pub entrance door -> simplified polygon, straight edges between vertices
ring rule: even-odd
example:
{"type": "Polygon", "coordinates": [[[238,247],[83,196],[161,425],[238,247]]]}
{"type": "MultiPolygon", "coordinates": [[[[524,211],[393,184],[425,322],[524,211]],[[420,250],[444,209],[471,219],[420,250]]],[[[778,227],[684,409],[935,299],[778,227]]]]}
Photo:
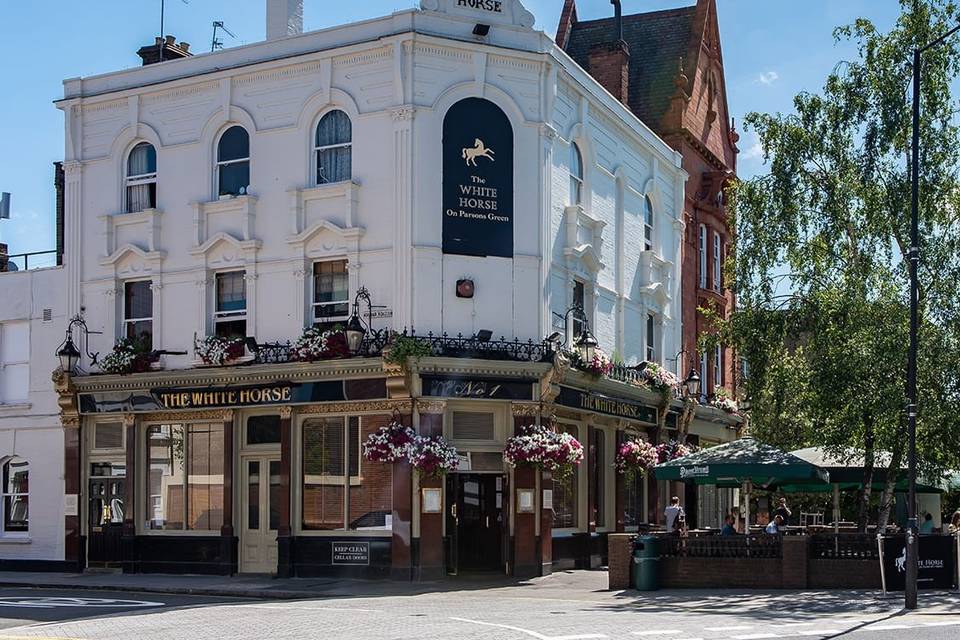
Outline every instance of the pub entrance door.
{"type": "Polygon", "coordinates": [[[449,534],[447,566],[449,573],[456,575],[461,572],[476,571],[501,571],[505,570],[504,543],[504,534],[506,530],[504,497],[506,489],[504,476],[497,474],[458,473],[447,475],[448,510],[447,517],[447,530],[449,534]]]}
{"type": "Polygon", "coordinates": [[[242,461],[242,470],[243,474],[241,502],[242,524],[240,535],[240,571],[244,573],[276,573],[278,565],[278,544],[277,540],[281,506],[280,461],[279,456],[246,457],[242,461]]]}
{"type": "Polygon", "coordinates": [[[91,477],[89,481],[88,522],[88,538],[87,565],[93,568],[122,568],[122,551],[121,544],[125,507],[124,506],[126,477],[112,476],[110,477],[91,477]]]}

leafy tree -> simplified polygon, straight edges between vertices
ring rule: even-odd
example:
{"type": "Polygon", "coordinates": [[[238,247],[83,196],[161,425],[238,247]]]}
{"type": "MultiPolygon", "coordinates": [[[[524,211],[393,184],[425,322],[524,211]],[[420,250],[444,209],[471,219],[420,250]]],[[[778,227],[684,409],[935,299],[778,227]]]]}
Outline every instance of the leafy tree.
{"type": "MultiPolygon", "coordinates": [[[[738,247],[726,268],[738,298],[738,310],[726,321],[713,317],[718,333],[702,337],[706,347],[719,339],[734,345],[749,368],[743,390],[751,402],[751,427],[755,436],[784,447],[819,445],[844,458],[854,449],[865,458],[865,491],[861,497],[860,524],[865,527],[874,467],[886,451],[891,480],[884,493],[881,521],[886,524],[896,475],[905,457],[904,385],[908,342],[908,273],[910,173],[912,52],[958,23],[958,8],[947,0],[901,0],[902,14],[888,33],[882,33],[866,18],[836,30],[835,38],[856,43],[858,57],[838,64],[818,94],[802,93],[794,98],[794,114],[749,114],[745,124],[757,134],[770,172],[736,185],[729,194],[738,247]]],[[[956,104],[950,84],[960,71],[957,39],[925,53],[922,97],[920,200],[922,248],[919,448],[925,473],[935,473],[958,462],[960,391],[958,356],[960,341],[960,131],[955,123],[956,104]]]]}

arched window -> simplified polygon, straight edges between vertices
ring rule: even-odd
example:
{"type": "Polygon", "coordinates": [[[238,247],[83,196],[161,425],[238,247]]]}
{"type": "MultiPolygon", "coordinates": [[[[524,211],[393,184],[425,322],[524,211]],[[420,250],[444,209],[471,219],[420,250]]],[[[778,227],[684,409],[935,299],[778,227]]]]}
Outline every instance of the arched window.
{"type": "Polygon", "coordinates": [[[570,192],[569,196],[570,200],[569,205],[578,205],[582,204],[582,194],[584,177],[582,156],[577,144],[571,144],[570,165],[570,192]]]}
{"type": "Polygon", "coordinates": [[[126,212],[135,213],[156,207],[156,191],[157,181],[156,152],[154,146],[146,142],[140,142],[131,150],[127,160],[125,185],[126,189],[126,212]]]}
{"type": "Polygon", "coordinates": [[[707,268],[708,264],[707,253],[707,233],[706,226],[701,224],[699,228],[699,287],[705,289],[707,286],[707,268]]]}
{"type": "Polygon", "coordinates": [[[644,228],[645,250],[648,251],[652,251],[654,247],[654,219],[653,204],[651,199],[648,195],[644,197],[644,228]]]}
{"type": "Polygon", "coordinates": [[[27,532],[29,520],[29,503],[28,499],[29,487],[29,465],[27,461],[15,456],[6,460],[2,466],[2,485],[0,489],[2,500],[0,507],[2,513],[3,533],[10,533],[27,532]]]}
{"type": "Polygon", "coordinates": [[[219,196],[229,195],[233,196],[244,195],[248,193],[250,180],[249,163],[249,135],[243,127],[233,126],[225,131],[218,142],[217,151],[217,169],[218,191],[219,196]]]}
{"type": "Polygon", "coordinates": [[[315,141],[316,169],[317,185],[352,180],[352,124],[347,114],[342,111],[336,110],[323,115],[317,127],[315,141]]]}

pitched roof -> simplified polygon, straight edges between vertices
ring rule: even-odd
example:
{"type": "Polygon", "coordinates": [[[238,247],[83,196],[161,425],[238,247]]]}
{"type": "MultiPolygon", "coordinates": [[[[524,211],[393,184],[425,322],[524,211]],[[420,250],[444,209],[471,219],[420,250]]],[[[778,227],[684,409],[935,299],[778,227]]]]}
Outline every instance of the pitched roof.
{"type": "MultiPolygon", "coordinates": [[[[651,128],[658,130],[662,120],[670,106],[671,98],[675,90],[674,80],[678,73],[681,56],[687,69],[691,68],[688,53],[693,32],[697,6],[623,16],[623,35],[630,51],[629,84],[629,108],[651,128]]],[[[589,52],[594,45],[611,43],[617,40],[617,27],[614,17],[596,20],[575,22],[564,48],[568,54],[583,68],[589,72],[589,52]]]]}

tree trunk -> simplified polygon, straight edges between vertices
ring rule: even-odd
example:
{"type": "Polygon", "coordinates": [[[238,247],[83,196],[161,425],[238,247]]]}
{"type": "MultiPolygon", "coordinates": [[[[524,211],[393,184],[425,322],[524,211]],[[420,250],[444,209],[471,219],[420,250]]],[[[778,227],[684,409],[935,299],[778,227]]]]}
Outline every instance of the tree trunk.
{"type": "Polygon", "coordinates": [[[858,532],[865,533],[867,528],[869,517],[869,509],[871,496],[875,463],[875,452],[874,423],[871,415],[867,412],[864,416],[865,431],[864,436],[864,464],[863,487],[860,493],[860,501],[858,517],[858,532]]]}
{"type": "Polygon", "coordinates": [[[878,520],[878,533],[883,533],[889,521],[890,513],[893,507],[895,487],[899,478],[903,455],[903,444],[899,442],[891,453],[891,459],[887,471],[887,478],[881,502],[878,520]]]}

